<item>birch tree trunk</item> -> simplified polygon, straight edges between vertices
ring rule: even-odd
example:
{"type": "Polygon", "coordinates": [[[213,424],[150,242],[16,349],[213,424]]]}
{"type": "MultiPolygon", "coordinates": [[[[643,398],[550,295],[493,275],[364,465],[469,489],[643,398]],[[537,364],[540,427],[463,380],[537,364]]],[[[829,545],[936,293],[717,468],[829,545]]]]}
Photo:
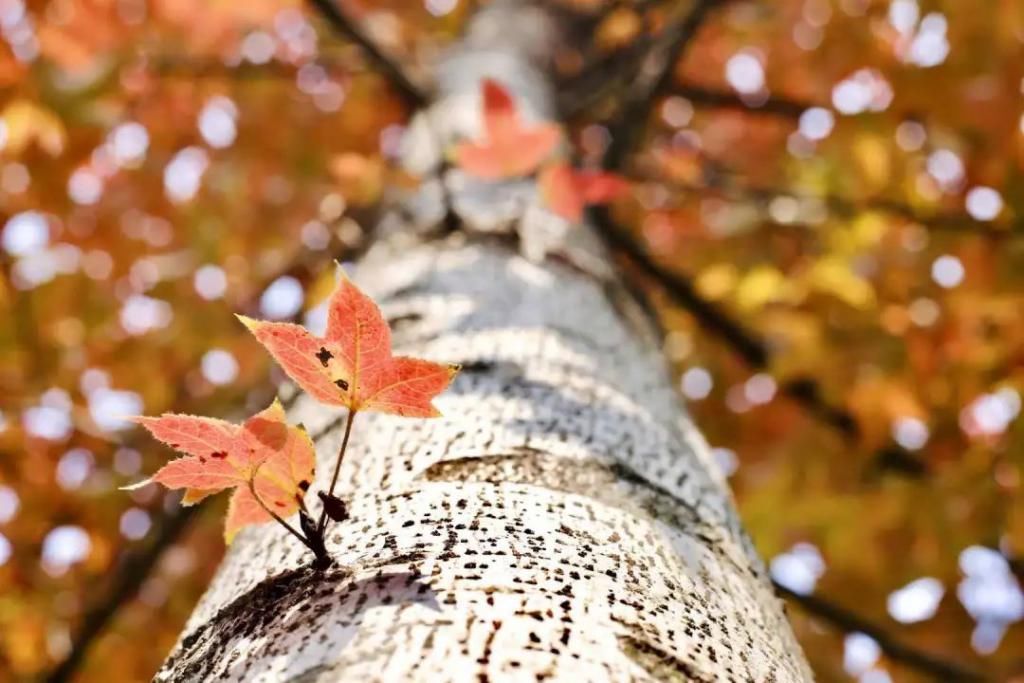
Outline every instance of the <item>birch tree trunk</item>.
{"type": "MultiPolygon", "coordinates": [[[[587,228],[568,230],[537,207],[528,182],[485,186],[448,172],[446,193],[436,191],[386,222],[401,225],[360,264],[356,279],[379,300],[396,329],[397,350],[465,367],[439,405],[446,417],[428,421],[360,414],[342,471],[340,492],[351,508],[351,519],[329,528],[328,548],[338,564],[323,573],[310,568],[308,551],[272,523],[240,534],[157,679],[180,681],[491,681],[564,680],[803,681],[812,677],[703,440],[683,410],[640,308],[615,280],[587,228]],[[440,195],[455,203],[462,230],[433,237],[409,228],[441,217],[440,195]],[[552,251],[545,260],[524,259],[522,247],[536,255],[552,251]]],[[[541,10],[522,4],[492,3],[474,21],[464,41],[438,68],[439,100],[410,127],[410,164],[421,171],[437,168],[443,143],[476,130],[480,77],[497,77],[533,115],[552,117],[545,73],[554,35],[541,10]]],[[[315,435],[321,489],[335,459],[344,416],[299,395],[289,412],[315,435]]]]}

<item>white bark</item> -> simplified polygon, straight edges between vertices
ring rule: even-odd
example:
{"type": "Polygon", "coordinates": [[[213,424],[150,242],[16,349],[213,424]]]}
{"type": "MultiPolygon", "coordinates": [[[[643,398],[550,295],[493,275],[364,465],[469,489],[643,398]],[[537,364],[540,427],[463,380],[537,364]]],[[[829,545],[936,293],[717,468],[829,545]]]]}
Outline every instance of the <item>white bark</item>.
{"type": "MultiPolygon", "coordinates": [[[[358,278],[394,320],[401,352],[464,365],[465,369],[438,403],[446,417],[430,421],[359,414],[341,477],[341,494],[350,504],[352,519],[331,527],[327,546],[338,565],[322,573],[309,568],[309,552],[274,524],[242,532],[158,677],[163,680],[307,681],[590,680],[804,681],[812,677],[702,439],[679,404],[663,362],[622,289],[580,264],[601,264],[600,253],[587,248],[538,264],[521,257],[502,237],[456,237],[387,241],[361,265],[358,278]]],[[[479,73],[496,72],[536,107],[544,107],[543,81],[534,70],[548,42],[535,23],[515,26],[506,14],[497,33],[485,23],[440,74],[449,113],[476,105],[458,93],[472,92],[479,73]]],[[[343,416],[299,396],[289,414],[317,435],[318,484],[322,486],[337,452],[343,416]]],[[[512,217],[539,215],[519,204],[512,217]]],[[[462,208],[474,205],[468,195],[456,198],[462,208]]]]}

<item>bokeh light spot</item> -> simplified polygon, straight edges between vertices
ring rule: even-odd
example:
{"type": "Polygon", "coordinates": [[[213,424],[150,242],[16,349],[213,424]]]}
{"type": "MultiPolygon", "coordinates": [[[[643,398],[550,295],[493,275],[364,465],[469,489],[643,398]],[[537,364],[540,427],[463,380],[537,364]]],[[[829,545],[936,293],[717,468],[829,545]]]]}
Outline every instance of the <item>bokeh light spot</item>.
{"type": "Polygon", "coordinates": [[[201,370],[204,378],[212,384],[220,386],[229,384],[237,378],[239,370],[238,362],[231,353],[223,349],[213,349],[204,354],[201,361],[201,370]]]}
{"type": "Polygon", "coordinates": [[[298,313],[302,306],[305,295],[301,284],[296,278],[289,276],[281,276],[272,282],[262,294],[260,300],[260,311],[266,318],[279,320],[290,318],[298,313]]]}
{"type": "Polygon", "coordinates": [[[684,395],[692,401],[697,401],[705,399],[710,393],[713,387],[713,379],[710,373],[705,369],[701,367],[692,367],[684,372],[681,379],[681,389],[684,395]]]}

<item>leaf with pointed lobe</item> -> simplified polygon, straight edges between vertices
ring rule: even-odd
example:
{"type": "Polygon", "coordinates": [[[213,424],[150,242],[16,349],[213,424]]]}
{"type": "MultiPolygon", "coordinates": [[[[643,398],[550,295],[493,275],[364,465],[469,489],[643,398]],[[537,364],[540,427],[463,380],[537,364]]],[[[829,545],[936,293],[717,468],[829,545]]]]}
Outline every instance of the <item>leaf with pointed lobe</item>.
{"type": "Polygon", "coordinates": [[[241,320],[295,382],[312,396],[325,404],[342,406],[354,411],[375,411],[411,417],[435,417],[441,415],[432,403],[433,398],[446,389],[458,371],[457,367],[419,359],[392,356],[390,329],[376,304],[343,275],[329,301],[327,330],[324,337],[317,337],[301,326],[288,323],[266,322],[239,316],[241,320]]]}
{"type": "Polygon", "coordinates": [[[492,79],[485,79],[482,85],[484,134],[479,140],[462,142],[455,148],[455,156],[458,166],[471,175],[487,180],[497,180],[528,175],[535,171],[554,150],[561,139],[562,133],[560,126],[549,122],[527,125],[523,121],[512,97],[502,85],[492,79]]]}
{"type": "Polygon", "coordinates": [[[586,205],[605,203],[625,194],[629,188],[628,181],[615,174],[596,171],[578,171],[563,163],[556,163],[545,167],[538,179],[538,183],[542,198],[551,211],[571,222],[577,223],[582,220],[583,210],[586,205]]]}
{"type": "Polygon", "coordinates": [[[239,425],[216,419],[189,415],[167,414],[160,417],[139,417],[134,420],[144,426],[154,437],[186,455],[163,466],[149,479],[124,488],[131,490],[153,482],[159,483],[171,489],[185,489],[183,505],[191,505],[225,489],[234,489],[225,525],[225,536],[229,543],[242,526],[271,521],[270,516],[253,496],[250,487],[250,482],[265,504],[282,517],[290,516],[300,507],[303,497],[313,479],[315,460],[313,444],[303,428],[289,426],[281,403],[276,400],[271,406],[239,425]]]}

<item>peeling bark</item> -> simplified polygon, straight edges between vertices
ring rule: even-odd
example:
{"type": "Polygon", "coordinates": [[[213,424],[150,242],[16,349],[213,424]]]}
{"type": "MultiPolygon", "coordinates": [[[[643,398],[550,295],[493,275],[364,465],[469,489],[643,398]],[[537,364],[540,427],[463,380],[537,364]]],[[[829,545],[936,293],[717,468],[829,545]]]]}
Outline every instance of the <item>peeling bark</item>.
{"type": "MultiPolygon", "coordinates": [[[[396,324],[398,351],[465,366],[448,393],[437,399],[445,418],[424,421],[361,413],[343,466],[339,494],[349,505],[351,519],[330,527],[327,544],[337,566],[321,573],[310,568],[307,550],[273,524],[241,532],[157,679],[178,681],[497,680],[556,680],[805,681],[812,677],[702,437],[686,416],[638,307],[615,281],[587,230],[580,229],[539,264],[521,256],[512,238],[474,233],[472,225],[515,224],[521,241],[531,221],[543,219],[521,182],[486,188],[487,195],[509,199],[495,210],[456,174],[447,180],[466,232],[433,238],[401,232],[377,245],[360,266],[357,278],[396,324]]],[[[477,20],[465,43],[438,70],[443,97],[417,124],[442,143],[471,123],[477,79],[484,74],[497,75],[538,112],[549,102],[542,70],[551,38],[531,9],[495,3],[477,20]]],[[[321,489],[341,439],[342,416],[299,395],[289,413],[316,435],[321,489]]],[[[420,148],[423,169],[437,167],[420,148]]]]}

